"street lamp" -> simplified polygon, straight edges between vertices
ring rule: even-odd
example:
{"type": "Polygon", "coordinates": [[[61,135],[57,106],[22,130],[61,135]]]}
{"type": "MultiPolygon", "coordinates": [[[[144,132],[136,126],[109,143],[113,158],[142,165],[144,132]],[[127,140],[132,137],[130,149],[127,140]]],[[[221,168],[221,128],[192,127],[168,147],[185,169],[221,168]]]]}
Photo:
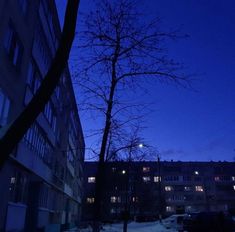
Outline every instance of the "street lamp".
{"type": "Polygon", "coordinates": [[[141,142],[138,146],[139,148],[143,148],[144,146],[141,142]]]}

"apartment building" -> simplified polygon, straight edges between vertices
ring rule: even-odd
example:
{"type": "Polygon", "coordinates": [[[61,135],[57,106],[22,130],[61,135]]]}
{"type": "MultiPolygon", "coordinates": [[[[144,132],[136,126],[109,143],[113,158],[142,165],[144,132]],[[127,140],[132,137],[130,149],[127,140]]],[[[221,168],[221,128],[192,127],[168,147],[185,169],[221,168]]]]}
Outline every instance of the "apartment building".
{"type": "MultiPolygon", "coordinates": [[[[71,224],[79,222],[81,213],[81,204],[83,173],[84,147],[85,147],[83,135],[72,85],[69,69],[66,66],[60,82],[45,108],[17,146],[8,161],[0,172],[0,231],[34,231],[51,228],[59,230],[61,224],[71,224]]],[[[36,92],[50,65],[57,49],[61,33],[56,7],[54,0],[0,0],[0,120],[0,128],[3,128],[17,117],[36,92]]]]}
{"type": "MultiPolygon", "coordinates": [[[[107,221],[121,219],[125,211],[133,218],[136,216],[157,218],[159,214],[168,215],[178,213],[205,211],[229,211],[234,213],[235,205],[235,162],[171,162],[163,161],[161,162],[112,162],[106,163],[105,174],[103,197],[103,219],[107,221]]],[[[85,162],[85,172],[84,176],[85,184],[85,192],[83,201],[84,213],[83,220],[92,220],[95,197],[94,193],[97,162],[85,162]]]]}

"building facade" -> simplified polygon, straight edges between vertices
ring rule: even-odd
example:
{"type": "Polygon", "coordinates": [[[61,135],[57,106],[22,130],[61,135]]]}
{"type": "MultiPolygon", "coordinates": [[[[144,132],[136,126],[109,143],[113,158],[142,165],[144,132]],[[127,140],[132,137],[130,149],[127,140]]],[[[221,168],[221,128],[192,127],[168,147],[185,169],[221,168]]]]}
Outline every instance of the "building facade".
{"type": "MultiPolygon", "coordinates": [[[[60,83],[45,108],[17,146],[9,159],[0,172],[0,231],[35,231],[53,226],[59,230],[60,224],[70,224],[78,222],[81,214],[81,204],[83,172],[84,149],[85,145],[68,66],[64,71],[60,83]]],[[[0,0],[0,121],[0,125],[2,129],[16,118],[28,103],[36,92],[52,61],[59,43],[61,33],[56,6],[54,0],[0,0]]]]}
{"type": "MultiPolygon", "coordinates": [[[[235,162],[172,162],[160,161],[158,162],[112,162],[106,163],[103,197],[103,219],[107,221],[121,219],[124,212],[128,212],[133,219],[136,216],[151,218],[157,218],[159,214],[164,215],[168,215],[176,213],[181,213],[205,211],[229,211],[234,213],[235,205],[235,162]]],[[[95,197],[94,193],[95,183],[95,177],[97,162],[85,162],[85,173],[84,177],[85,183],[85,192],[83,201],[84,213],[83,220],[92,220],[95,197]]]]}

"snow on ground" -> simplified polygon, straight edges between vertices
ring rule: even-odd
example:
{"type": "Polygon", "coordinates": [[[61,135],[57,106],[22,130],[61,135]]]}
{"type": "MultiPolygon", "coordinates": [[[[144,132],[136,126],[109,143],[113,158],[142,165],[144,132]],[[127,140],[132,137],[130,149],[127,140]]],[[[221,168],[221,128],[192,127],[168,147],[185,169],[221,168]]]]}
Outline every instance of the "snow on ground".
{"type": "MultiPolygon", "coordinates": [[[[166,229],[166,227],[158,222],[139,223],[136,222],[132,222],[128,224],[128,232],[173,232],[177,231],[175,230],[166,229]]],[[[113,225],[104,227],[106,232],[121,232],[123,229],[123,224],[115,224],[113,225]]]]}
{"type": "MultiPolygon", "coordinates": [[[[167,229],[164,225],[159,223],[160,222],[150,222],[142,223],[132,222],[128,224],[128,232],[174,232],[178,231],[174,229],[167,229]]],[[[117,224],[112,224],[103,226],[103,228],[102,232],[104,231],[107,232],[122,232],[123,230],[123,224],[121,223],[117,224]]],[[[92,230],[88,229],[83,229],[85,230],[81,230],[81,232],[89,232],[92,230]]]]}

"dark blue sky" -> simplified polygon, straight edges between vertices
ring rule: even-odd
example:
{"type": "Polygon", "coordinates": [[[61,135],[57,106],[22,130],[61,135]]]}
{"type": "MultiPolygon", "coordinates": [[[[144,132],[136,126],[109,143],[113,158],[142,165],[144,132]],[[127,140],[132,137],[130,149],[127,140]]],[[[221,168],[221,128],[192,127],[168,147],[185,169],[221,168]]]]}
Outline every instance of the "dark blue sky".
{"type": "MultiPolygon", "coordinates": [[[[180,27],[182,32],[189,34],[190,38],[168,44],[170,56],[185,64],[189,73],[198,73],[197,80],[193,82],[193,86],[198,91],[192,91],[165,85],[156,85],[149,88],[149,97],[153,103],[154,112],[147,118],[146,123],[148,128],[144,131],[143,135],[149,144],[157,147],[161,154],[163,160],[225,160],[232,161],[235,156],[235,12],[235,0],[149,0],[145,5],[140,7],[150,16],[160,16],[164,27],[169,28],[175,28],[180,27]]],[[[83,12],[88,10],[92,5],[92,1],[82,0],[80,8],[83,12]]],[[[65,0],[57,0],[59,8],[59,13],[63,15],[62,11],[65,0]]],[[[87,128],[86,117],[82,115],[81,120],[85,131],[87,128]]],[[[86,143],[88,147],[91,141],[87,140],[86,143]]]]}

